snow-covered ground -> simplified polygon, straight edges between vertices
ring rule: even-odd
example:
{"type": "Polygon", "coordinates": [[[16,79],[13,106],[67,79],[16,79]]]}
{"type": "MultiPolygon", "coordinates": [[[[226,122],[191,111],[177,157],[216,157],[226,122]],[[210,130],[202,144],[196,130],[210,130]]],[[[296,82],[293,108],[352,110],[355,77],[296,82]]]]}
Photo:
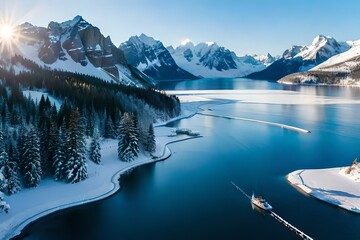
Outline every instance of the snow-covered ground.
{"type": "MultiPolygon", "coordinates": [[[[19,44],[19,48],[17,53],[24,56],[29,59],[33,61],[40,66],[44,66],[49,67],[52,69],[67,71],[72,72],[89,75],[108,81],[112,82],[114,80],[110,76],[99,68],[97,68],[93,65],[90,62],[86,57],[88,64],[85,66],[83,66],[79,63],[74,62],[68,53],[64,51],[65,56],[68,60],[57,60],[52,64],[46,64],[39,59],[38,54],[38,49],[41,47],[36,43],[33,45],[25,43],[19,44]]],[[[26,68],[17,70],[18,71],[22,70],[26,72],[26,68]]]]}
{"type": "Polygon", "coordinates": [[[134,161],[129,163],[120,161],[117,156],[117,148],[118,144],[117,140],[107,139],[102,140],[101,145],[101,149],[102,161],[101,165],[97,165],[90,161],[87,161],[88,165],[88,178],[81,182],[74,184],[69,184],[62,182],[58,182],[53,179],[48,179],[42,180],[37,188],[33,189],[23,189],[18,193],[5,198],[10,207],[9,214],[1,214],[0,231],[0,239],[8,239],[19,234],[22,229],[31,222],[39,218],[55,211],[105,198],[113,194],[120,188],[118,180],[120,175],[128,170],[141,165],[154,162],[165,159],[171,155],[171,151],[166,146],[170,143],[184,140],[192,138],[185,135],[181,135],[173,137],[168,137],[172,132],[173,129],[166,127],[157,127],[155,130],[157,145],[156,151],[153,155],[157,157],[153,158],[148,154],[143,153],[134,161]]]}
{"type": "Polygon", "coordinates": [[[287,178],[290,183],[302,191],[312,196],[321,200],[340,207],[353,212],[360,213],[360,182],[354,180],[342,174],[343,168],[330,168],[328,169],[322,169],[300,170],[295,171],[287,175],[287,178]]]}
{"type": "Polygon", "coordinates": [[[54,97],[50,95],[46,92],[45,92],[38,90],[23,90],[23,93],[24,97],[28,98],[29,97],[36,103],[38,104],[40,102],[42,95],[43,95],[45,99],[48,97],[51,104],[51,105],[55,104],[57,110],[59,110],[62,104],[62,102],[54,97]]]}

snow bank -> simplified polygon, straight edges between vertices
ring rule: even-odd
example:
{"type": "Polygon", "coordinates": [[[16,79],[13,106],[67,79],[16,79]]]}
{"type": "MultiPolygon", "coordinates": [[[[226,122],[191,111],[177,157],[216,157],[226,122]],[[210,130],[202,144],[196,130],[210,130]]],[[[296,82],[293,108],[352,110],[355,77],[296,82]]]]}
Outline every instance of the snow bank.
{"type": "Polygon", "coordinates": [[[341,174],[345,168],[330,168],[328,169],[300,170],[295,171],[287,175],[287,179],[293,186],[306,193],[316,198],[329,203],[340,207],[345,209],[356,213],[360,213],[360,182],[354,180],[341,174]]]}

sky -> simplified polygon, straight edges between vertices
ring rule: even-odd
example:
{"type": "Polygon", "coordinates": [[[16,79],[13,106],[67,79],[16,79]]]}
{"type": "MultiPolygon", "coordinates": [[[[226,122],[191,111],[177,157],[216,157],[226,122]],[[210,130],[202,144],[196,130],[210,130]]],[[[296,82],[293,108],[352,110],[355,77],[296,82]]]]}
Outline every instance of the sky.
{"type": "Polygon", "coordinates": [[[143,33],[163,42],[165,46],[171,45],[176,46],[186,39],[191,39],[195,44],[201,42],[212,41],[233,51],[240,56],[247,54],[265,54],[280,55],[286,49],[294,45],[310,45],[314,37],[319,34],[331,36],[340,41],[355,40],[360,39],[360,0],[354,0],[199,0],[60,0],[0,0],[0,19],[11,19],[12,24],[20,24],[28,21],[34,25],[47,27],[48,23],[52,21],[61,22],[72,19],[77,15],[81,15],[87,21],[93,25],[98,27],[105,36],[109,35],[116,46],[125,41],[131,36],[143,33]]]}

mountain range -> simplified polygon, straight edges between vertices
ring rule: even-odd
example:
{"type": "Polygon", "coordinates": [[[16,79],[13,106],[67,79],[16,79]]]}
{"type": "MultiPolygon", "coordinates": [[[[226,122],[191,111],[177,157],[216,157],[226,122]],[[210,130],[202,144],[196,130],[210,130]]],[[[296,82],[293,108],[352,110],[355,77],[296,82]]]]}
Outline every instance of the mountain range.
{"type": "Polygon", "coordinates": [[[257,79],[278,80],[283,77],[290,74],[297,72],[303,72],[308,70],[324,62],[333,56],[348,50],[351,47],[346,43],[341,43],[337,42],[334,38],[321,35],[319,35],[314,38],[311,45],[307,46],[299,46],[295,45],[284,51],[281,58],[273,62],[270,66],[263,70],[258,72],[253,73],[247,76],[248,77],[253,79],[257,79]]]}
{"type": "MultiPolygon", "coordinates": [[[[76,16],[74,19],[60,23],[50,22],[47,28],[35,26],[29,23],[20,24],[16,29],[20,36],[19,45],[13,54],[17,54],[33,61],[39,65],[47,68],[92,75],[107,81],[116,82],[132,86],[138,86],[155,85],[158,81],[167,80],[191,80],[199,78],[224,77],[244,77],[276,81],[280,79],[281,83],[313,83],[330,82],[322,78],[334,77],[338,80],[332,82],[354,83],[358,81],[359,41],[351,42],[338,42],[334,38],[322,35],[316,36],[310,45],[306,46],[295,45],[284,51],[280,58],[269,55],[252,55],[238,56],[232,51],[214,42],[205,42],[197,44],[188,41],[176,47],[171,46],[165,47],[162,42],[144,34],[130,37],[129,40],[116,47],[109,36],[105,37],[97,27],[89,23],[80,16],[76,16]]],[[[16,62],[13,66],[15,72],[26,71],[25,67],[16,62]]]]}
{"type": "Polygon", "coordinates": [[[326,84],[349,85],[358,85],[360,77],[360,41],[356,41],[352,42],[348,42],[347,44],[352,47],[348,50],[339,54],[335,55],[326,61],[307,71],[303,72],[295,73],[284,77],[279,80],[280,83],[301,84],[326,84]]]}
{"type": "Polygon", "coordinates": [[[160,41],[154,40],[154,38],[142,34],[139,36],[133,36],[127,41],[123,43],[119,46],[119,49],[122,50],[128,63],[132,66],[136,68],[144,74],[148,79],[165,80],[181,80],[186,79],[190,80],[197,79],[194,75],[182,69],[177,65],[172,57],[169,52],[160,41]]]}
{"type": "Polygon", "coordinates": [[[100,29],[85,21],[81,16],[77,16],[72,20],[61,23],[50,22],[47,28],[35,26],[29,23],[25,23],[17,27],[16,30],[21,37],[19,40],[19,47],[15,50],[14,54],[18,54],[33,61],[41,66],[46,66],[52,69],[56,69],[92,75],[108,81],[113,81],[129,85],[138,86],[142,86],[141,79],[133,71],[129,66],[122,51],[114,45],[109,37],[105,37],[101,34],[100,29]]]}
{"type": "Polygon", "coordinates": [[[193,74],[201,78],[204,77],[208,78],[215,77],[242,77],[251,73],[265,69],[268,64],[275,60],[270,54],[263,56],[257,56],[256,57],[247,55],[239,58],[235,53],[225,48],[220,46],[214,42],[210,42],[200,43],[196,45],[189,41],[175,48],[171,46],[168,49],[175,61],[180,67],[193,74]]]}

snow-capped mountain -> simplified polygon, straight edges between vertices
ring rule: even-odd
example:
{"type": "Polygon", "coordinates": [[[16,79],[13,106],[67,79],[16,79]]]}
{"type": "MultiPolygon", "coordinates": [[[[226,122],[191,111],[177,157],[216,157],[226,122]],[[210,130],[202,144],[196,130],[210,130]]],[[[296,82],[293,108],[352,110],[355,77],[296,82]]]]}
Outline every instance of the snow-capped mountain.
{"type": "Polygon", "coordinates": [[[200,43],[196,45],[189,41],[188,41],[174,49],[171,45],[168,49],[175,61],[180,67],[198,77],[241,77],[254,72],[262,70],[267,66],[263,61],[248,55],[239,58],[235,53],[213,42],[200,43]]]}
{"type": "Polygon", "coordinates": [[[257,79],[277,80],[287,75],[297,72],[301,72],[306,71],[320,64],[328,59],[333,56],[343,52],[349,49],[349,45],[346,43],[341,43],[337,42],[334,38],[322,35],[317,35],[314,39],[311,45],[307,46],[293,46],[289,49],[285,50],[281,58],[277,60],[272,64],[262,71],[251,74],[247,77],[257,79]]]}
{"type": "Polygon", "coordinates": [[[269,52],[268,54],[264,55],[253,55],[253,59],[254,58],[259,61],[261,62],[266,66],[270,65],[271,64],[279,58],[277,57],[272,56],[269,52]]]}
{"type": "Polygon", "coordinates": [[[62,23],[51,22],[47,28],[34,26],[29,23],[22,24],[16,28],[21,37],[19,47],[14,53],[20,55],[35,62],[41,66],[46,66],[52,69],[59,69],[72,72],[76,72],[95,76],[108,81],[114,81],[128,85],[142,86],[139,80],[133,75],[132,71],[129,67],[122,51],[115,46],[109,37],[104,37],[98,28],[85,21],[81,16],[77,16],[73,19],[62,23]]]}
{"type": "Polygon", "coordinates": [[[160,41],[158,41],[151,37],[142,34],[139,36],[133,36],[127,41],[121,44],[119,47],[124,53],[127,61],[130,65],[136,68],[149,78],[155,80],[163,80],[186,79],[194,79],[198,78],[182,69],[177,65],[172,57],[169,52],[160,41]]]}
{"type": "Polygon", "coordinates": [[[352,42],[347,42],[347,44],[352,47],[349,50],[334,56],[330,58],[326,61],[309,70],[304,72],[296,73],[286,76],[278,81],[284,83],[300,83],[327,84],[350,85],[360,85],[360,40],[352,42]]]}

